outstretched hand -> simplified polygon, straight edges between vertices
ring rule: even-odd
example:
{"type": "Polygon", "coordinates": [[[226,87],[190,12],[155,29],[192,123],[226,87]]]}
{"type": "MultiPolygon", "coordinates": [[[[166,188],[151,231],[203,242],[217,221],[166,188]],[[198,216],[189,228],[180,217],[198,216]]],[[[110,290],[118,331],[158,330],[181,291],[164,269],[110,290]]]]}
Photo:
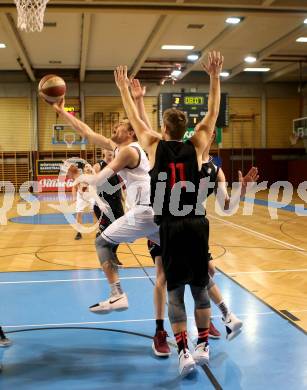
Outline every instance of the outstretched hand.
{"type": "Polygon", "coordinates": [[[134,99],[135,100],[139,99],[145,96],[146,92],[146,87],[141,85],[140,81],[137,79],[132,79],[130,83],[131,92],[132,96],[134,99]]]}
{"type": "Polygon", "coordinates": [[[259,178],[258,172],[258,168],[256,167],[252,167],[244,177],[243,176],[241,171],[238,171],[239,182],[242,183],[241,195],[242,197],[245,195],[248,183],[256,183],[259,178]]]}
{"type": "Polygon", "coordinates": [[[125,88],[127,85],[129,88],[130,83],[129,79],[127,75],[127,66],[117,66],[114,72],[115,81],[118,88],[121,89],[125,88]]]}
{"type": "Polygon", "coordinates": [[[219,77],[220,73],[222,69],[224,58],[219,51],[213,51],[208,53],[207,63],[202,63],[202,65],[203,69],[207,72],[209,76],[214,77],[219,77]]]}
{"type": "Polygon", "coordinates": [[[58,102],[53,103],[52,105],[55,111],[59,114],[63,112],[64,110],[65,103],[65,99],[64,98],[62,99],[58,102]]]}

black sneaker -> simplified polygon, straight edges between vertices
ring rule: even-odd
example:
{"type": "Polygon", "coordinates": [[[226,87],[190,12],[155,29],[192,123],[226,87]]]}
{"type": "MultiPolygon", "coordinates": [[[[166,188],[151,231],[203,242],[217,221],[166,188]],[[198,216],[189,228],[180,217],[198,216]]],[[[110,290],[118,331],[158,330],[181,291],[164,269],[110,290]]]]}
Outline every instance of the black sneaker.
{"type": "Polygon", "coordinates": [[[78,232],[75,237],[75,240],[80,240],[82,237],[81,233],[79,232],[78,232]]]}

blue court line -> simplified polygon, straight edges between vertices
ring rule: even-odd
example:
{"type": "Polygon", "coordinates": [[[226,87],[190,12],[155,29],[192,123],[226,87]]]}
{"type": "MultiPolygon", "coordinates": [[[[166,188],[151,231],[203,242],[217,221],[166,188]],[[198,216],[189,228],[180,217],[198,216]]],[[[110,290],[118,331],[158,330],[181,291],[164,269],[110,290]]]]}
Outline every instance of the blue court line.
{"type": "Polygon", "coordinates": [[[27,202],[31,203],[38,200],[43,201],[56,201],[64,199],[68,200],[72,200],[72,194],[70,193],[61,193],[55,192],[53,193],[45,193],[31,194],[23,195],[23,200],[27,201],[27,202]]]}
{"type": "MultiPolygon", "coordinates": [[[[46,225],[69,225],[70,223],[65,217],[65,215],[61,213],[50,213],[48,214],[39,214],[32,216],[19,216],[9,219],[10,222],[23,224],[46,225]]],[[[92,213],[83,213],[82,218],[82,223],[94,223],[92,213]]],[[[76,214],[69,214],[69,216],[74,216],[76,219],[76,214]]]]}
{"type": "Polygon", "coordinates": [[[307,208],[305,209],[303,205],[282,204],[279,202],[274,202],[261,199],[259,199],[245,198],[245,201],[249,203],[254,203],[258,205],[274,208],[279,209],[281,209],[292,212],[298,212],[296,213],[307,215],[307,208]]]}

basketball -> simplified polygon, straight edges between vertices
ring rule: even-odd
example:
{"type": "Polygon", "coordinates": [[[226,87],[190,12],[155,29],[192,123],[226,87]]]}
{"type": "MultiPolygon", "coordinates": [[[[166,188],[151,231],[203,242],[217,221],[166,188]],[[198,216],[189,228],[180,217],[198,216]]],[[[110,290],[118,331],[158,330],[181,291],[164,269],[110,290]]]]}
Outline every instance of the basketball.
{"type": "Polygon", "coordinates": [[[66,84],[64,80],[60,77],[56,75],[52,74],[50,74],[45,76],[40,80],[38,88],[39,95],[47,102],[51,104],[54,103],[59,102],[65,96],[66,88],[66,84]]]}
{"type": "Polygon", "coordinates": [[[67,176],[71,178],[76,178],[78,176],[79,172],[79,170],[77,166],[75,165],[71,165],[68,170],[67,172],[67,176]]]}

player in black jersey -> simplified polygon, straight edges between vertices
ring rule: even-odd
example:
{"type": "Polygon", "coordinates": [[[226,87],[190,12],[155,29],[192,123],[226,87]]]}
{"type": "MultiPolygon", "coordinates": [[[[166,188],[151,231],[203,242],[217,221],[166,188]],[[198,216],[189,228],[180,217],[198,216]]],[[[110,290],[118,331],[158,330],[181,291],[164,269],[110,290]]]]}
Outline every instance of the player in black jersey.
{"type": "MultiPolygon", "coordinates": [[[[100,187],[97,187],[97,191],[98,195],[104,199],[110,207],[113,214],[111,218],[108,217],[107,212],[102,215],[101,210],[97,204],[94,205],[94,212],[99,223],[99,231],[97,234],[98,237],[112,222],[114,216],[114,221],[124,215],[124,210],[122,200],[122,193],[121,188],[118,187],[120,180],[118,175],[115,175],[107,181],[115,188],[119,189],[112,194],[109,194],[109,191],[104,191],[105,184],[100,187]]],[[[93,167],[96,173],[99,173],[103,169],[113,160],[114,156],[114,152],[109,150],[103,150],[103,159],[97,162],[93,167]]],[[[112,248],[115,257],[114,261],[118,266],[122,266],[122,264],[119,260],[116,253],[119,245],[117,245],[112,248]]]]}
{"type": "Polygon", "coordinates": [[[0,327],[0,347],[6,347],[10,345],[11,345],[11,341],[7,338],[1,326],[0,327]]]}
{"type": "MultiPolygon", "coordinates": [[[[202,163],[201,176],[204,178],[208,178],[211,185],[207,187],[206,195],[203,201],[205,201],[212,193],[216,193],[218,187],[222,195],[216,198],[220,202],[220,206],[226,213],[230,208],[230,198],[227,191],[227,185],[225,175],[222,169],[213,163],[213,159],[209,154],[210,148],[215,136],[214,133],[211,141],[206,148],[202,157],[202,163]]],[[[217,306],[220,310],[222,314],[222,320],[226,328],[227,338],[229,341],[238,335],[243,324],[241,320],[237,318],[235,314],[231,312],[224,301],[218,286],[214,283],[213,278],[215,271],[212,257],[209,251],[208,256],[208,264],[210,279],[209,278],[208,290],[210,298],[217,306]]],[[[240,193],[234,195],[237,199],[237,203],[244,198],[246,191],[247,184],[258,180],[258,170],[256,167],[252,167],[244,177],[239,170],[239,181],[241,184],[240,193]]],[[[211,322],[210,324],[209,335],[219,337],[219,333],[215,328],[211,322]]]]}
{"type": "MultiPolygon", "coordinates": [[[[171,351],[167,341],[168,333],[167,335],[164,325],[166,298],[166,281],[162,263],[161,251],[160,247],[152,241],[149,241],[153,244],[153,250],[150,252],[155,265],[155,270],[154,299],[154,306],[156,327],[153,339],[152,346],[155,355],[159,357],[166,357],[170,355],[171,351]],[[154,248],[158,248],[158,252],[155,252],[154,248]]],[[[130,85],[131,89],[131,93],[138,111],[139,116],[149,128],[151,128],[151,124],[145,108],[144,97],[146,93],[146,87],[141,86],[139,80],[132,80],[130,85]]]]}
{"type": "Polygon", "coordinates": [[[212,136],[219,111],[220,97],[220,82],[219,77],[223,62],[223,57],[217,52],[211,52],[208,57],[208,63],[203,65],[204,69],[210,76],[210,89],[208,103],[208,111],[205,117],[197,126],[194,136],[184,144],[182,139],[186,131],[187,120],[183,112],[173,109],[166,110],[163,115],[163,121],[162,132],[163,140],[145,124],[139,116],[129,90],[129,80],[127,76],[127,67],[118,67],[115,73],[116,82],[121,94],[126,113],[135,131],[140,143],[148,155],[151,166],[151,200],[155,213],[157,222],[160,226],[160,235],[163,266],[167,282],[169,309],[169,318],[177,341],[179,357],[179,372],[183,377],[195,369],[195,362],[201,365],[208,363],[209,357],[208,334],[211,309],[207,290],[208,278],[208,263],[204,259],[208,252],[208,224],[205,218],[205,212],[198,200],[198,193],[202,155],[212,136]],[[190,285],[195,304],[195,320],[198,330],[198,341],[193,355],[189,352],[187,344],[187,320],[184,301],[184,291],[186,283],[190,285]]]}
{"type": "MultiPolygon", "coordinates": [[[[214,261],[210,252],[208,252],[208,268],[209,276],[208,291],[210,299],[215,303],[220,310],[222,315],[222,319],[225,325],[227,334],[226,336],[228,340],[231,340],[238,335],[242,326],[242,321],[237,318],[233,312],[231,312],[226,304],[218,287],[213,280],[213,278],[215,271],[214,261]]],[[[223,170],[219,166],[215,165],[211,156],[209,156],[209,147],[207,147],[203,155],[203,162],[201,172],[202,178],[208,178],[211,185],[209,185],[206,192],[206,196],[203,201],[212,194],[217,192],[216,191],[218,184],[226,190],[223,199],[226,203],[221,207],[227,210],[229,207],[230,199],[227,192],[226,183],[226,179],[223,170]]],[[[238,180],[242,182],[241,197],[244,197],[246,187],[247,183],[257,181],[258,177],[258,168],[252,167],[248,173],[243,178],[240,171],[238,180]]],[[[153,260],[157,257],[162,255],[161,249],[159,245],[153,242],[148,240],[148,248],[153,260]]],[[[220,338],[220,332],[216,329],[211,320],[209,330],[209,337],[214,338],[220,338]]],[[[166,284],[160,288],[166,288],[166,284]]]]}

